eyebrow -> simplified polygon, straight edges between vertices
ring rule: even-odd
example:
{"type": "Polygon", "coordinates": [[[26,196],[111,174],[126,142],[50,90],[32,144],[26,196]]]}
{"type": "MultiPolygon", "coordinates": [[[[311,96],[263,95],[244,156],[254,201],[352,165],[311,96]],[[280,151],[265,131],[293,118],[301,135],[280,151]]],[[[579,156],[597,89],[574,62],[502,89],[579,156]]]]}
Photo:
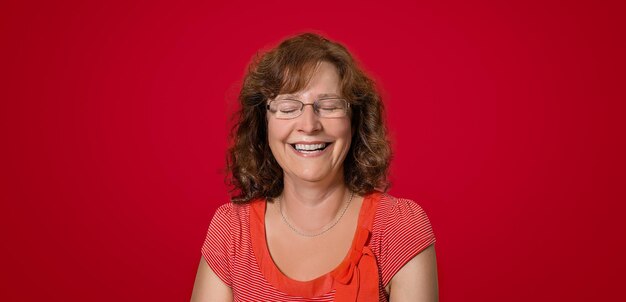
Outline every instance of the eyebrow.
{"type": "MultiPolygon", "coordinates": [[[[317,95],[317,99],[330,98],[339,98],[340,96],[340,95],[332,93],[323,93],[317,95]]],[[[295,94],[285,94],[278,97],[283,98],[296,98],[296,99],[301,97],[301,95],[295,94]]]]}
{"type": "Polygon", "coordinates": [[[296,94],[281,94],[276,97],[278,98],[297,98],[300,96],[296,94]]]}
{"type": "Polygon", "coordinates": [[[324,93],[325,94],[320,94],[316,97],[318,97],[318,99],[327,98],[336,98],[340,97],[340,96],[336,94],[332,94],[324,93]]]}

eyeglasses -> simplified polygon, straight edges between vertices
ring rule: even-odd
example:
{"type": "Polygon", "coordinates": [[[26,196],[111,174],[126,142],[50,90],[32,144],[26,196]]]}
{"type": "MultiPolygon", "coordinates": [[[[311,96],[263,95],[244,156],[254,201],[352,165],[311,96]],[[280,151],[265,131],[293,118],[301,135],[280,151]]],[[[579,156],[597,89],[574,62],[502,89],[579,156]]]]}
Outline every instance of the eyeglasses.
{"type": "Polygon", "coordinates": [[[309,105],[313,107],[314,111],[319,117],[326,118],[340,118],[346,116],[350,105],[345,99],[339,98],[326,98],[317,100],[311,104],[305,104],[299,100],[291,99],[271,100],[267,106],[267,110],[274,114],[275,117],[279,119],[291,119],[299,117],[302,114],[304,107],[309,105]]]}

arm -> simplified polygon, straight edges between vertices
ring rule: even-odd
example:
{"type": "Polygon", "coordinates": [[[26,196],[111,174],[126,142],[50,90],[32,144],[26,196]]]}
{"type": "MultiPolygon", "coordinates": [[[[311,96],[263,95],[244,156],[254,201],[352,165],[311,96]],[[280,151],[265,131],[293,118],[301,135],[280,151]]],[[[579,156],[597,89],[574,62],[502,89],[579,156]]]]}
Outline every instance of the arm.
{"type": "Polygon", "coordinates": [[[232,289],[225,284],[211,269],[203,257],[201,257],[200,263],[198,269],[191,298],[191,302],[196,302],[231,301],[233,300],[232,289]]]}
{"type": "Polygon", "coordinates": [[[439,301],[438,294],[438,285],[436,255],[434,245],[430,245],[404,265],[394,276],[390,282],[390,302],[414,301],[425,302],[435,302],[439,301]]]}

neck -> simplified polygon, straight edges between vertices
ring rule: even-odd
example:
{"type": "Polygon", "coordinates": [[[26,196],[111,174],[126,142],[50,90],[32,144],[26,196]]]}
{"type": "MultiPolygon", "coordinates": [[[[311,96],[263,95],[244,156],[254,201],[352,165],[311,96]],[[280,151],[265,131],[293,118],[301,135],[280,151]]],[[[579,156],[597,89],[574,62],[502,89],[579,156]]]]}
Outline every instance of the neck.
{"type": "Polygon", "coordinates": [[[343,211],[350,193],[342,178],[341,179],[326,183],[293,181],[287,177],[285,177],[283,193],[280,200],[280,206],[283,212],[291,222],[303,231],[317,231],[335,220],[339,212],[343,211]]]}

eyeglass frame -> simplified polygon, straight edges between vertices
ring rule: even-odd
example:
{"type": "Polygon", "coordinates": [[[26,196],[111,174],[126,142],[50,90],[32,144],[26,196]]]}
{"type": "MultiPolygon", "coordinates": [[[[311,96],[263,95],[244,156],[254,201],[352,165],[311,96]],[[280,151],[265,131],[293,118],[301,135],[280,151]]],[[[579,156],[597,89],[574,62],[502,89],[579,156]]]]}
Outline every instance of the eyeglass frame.
{"type": "Polygon", "coordinates": [[[299,110],[299,114],[293,117],[289,118],[284,118],[276,117],[277,119],[281,119],[285,120],[294,119],[300,117],[304,111],[304,106],[312,106],[314,112],[318,117],[323,118],[340,118],[344,116],[339,117],[324,117],[320,116],[319,106],[318,108],[316,105],[319,101],[330,100],[343,100],[346,105],[345,112],[345,117],[348,116],[348,111],[350,110],[351,104],[347,99],[340,97],[328,97],[324,98],[317,99],[312,103],[305,103],[297,99],[293,98],[288,98],[276,100],[276,99],[271,100],[266,106],[267,111],[268,111],[275,115],[277,111],[273,111],[270,109],[270,105],[272,102],[287,101],[294,101],[298,102],[302,105],[299,110]]]}

